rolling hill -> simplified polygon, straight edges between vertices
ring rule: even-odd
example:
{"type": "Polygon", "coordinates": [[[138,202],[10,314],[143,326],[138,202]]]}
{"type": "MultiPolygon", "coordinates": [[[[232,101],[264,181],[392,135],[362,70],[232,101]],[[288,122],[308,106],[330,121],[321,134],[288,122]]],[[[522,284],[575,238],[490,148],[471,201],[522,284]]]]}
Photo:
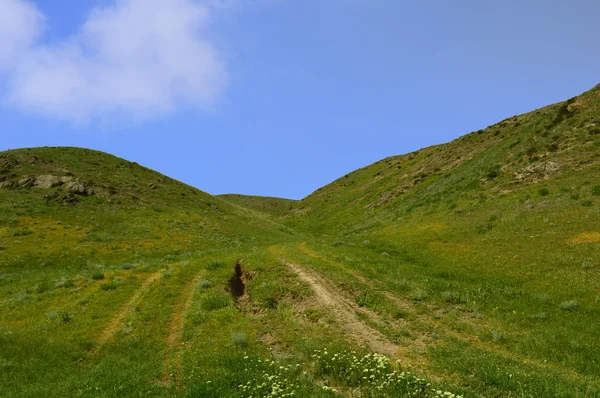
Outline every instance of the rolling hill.
{"type": "Polygon", "coordinates": [[[286,396],[326,397],[451,396],[478,397],[600,397],[600,344],[595,321],[600,315],[600,85],[577,97],[505,120],[447,143],[386,159],[343,176],[300,201],[240,195],[213,196],[131,162],[97,151],[75,148],[35,148],[0,152],[0,389],[5,397],[120,396],[243,397],[286,396]]]}
{"type": "Polygon", "coordinates": [[[20,236],[20,245],[6,245],[2,255],[13,258],[12,267],[56,264],[57,268],[65,266],[56,256],[63,257],[65,252],[79,250],[79,257],[87,259],[92,251],[110,249],[104,255],[124,260],[143,256],[187,251],[192,249],[237,246],[266,237],[279,236],[276,225],[262,217],[134,163],[101,152],[76,148],[36,148],[10,151],[0,154],[1,195],[0,220],[4,238],[20,236]]]}
{"type": "MultiPolygon", "coordinates": [[[[346,175],[306,197],[287,213],[284,222],[316,233],[340,230],[345,232],[388,223],[417,209],[427,212],[443,211],[449,207],[458,208],[471,206],[474,201],[492,201],[498,198],[525,195],[547,186],[556,190],[560,187],[579,190],[584,183],[598,184],[598,161],[600,141],[600,85],[579,96],[523,115],[510,117],[484,129],[463,136],[449,143],[430,147],[404,155],[391,157],[346,175]]],[[[591,199],[591,192],[582,188],[581,200],[591,199]]]]}
{"type": "Polygon", "coordinates": [[[297,201],[291,199],[257,196],[233,194],[225,194],[223,195],[217,195],[221,198],[231,203],[233,203],[249,209],[255,210],[272,217],[278,217],[286,211],[291,210],[297,201]]]}

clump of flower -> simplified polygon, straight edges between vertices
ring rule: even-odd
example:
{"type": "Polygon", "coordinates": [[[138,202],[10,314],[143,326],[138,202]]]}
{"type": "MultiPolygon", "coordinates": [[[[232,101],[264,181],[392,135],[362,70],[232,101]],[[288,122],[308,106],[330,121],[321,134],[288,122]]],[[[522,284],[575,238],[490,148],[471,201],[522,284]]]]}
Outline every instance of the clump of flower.
{"type": "Polygon", "coordinates": [[[338,388],[346,390],[353,396],[364,398],[400,397],[431,398],[463,398],[452,393],[436,389],[424,379],[409,371],[400,371],[396,363],[392,363],[388,357],[374,353],[362,355],[352,351],[331,352],[325,349],[314,351],[310,363],[303,363],[303,369],[308,369],[301,372],[300,364],[284,364],[271,359],[265,360],[253,359],[248,356],[244,357],[247,382],[237,385],[242,397],[247,398],[309,396],[315,393],[320,396],[339,397],[338,388]],[[315,386],[313,377],[305,377],[309,368],[318,379],[328,385],[315,386]]]}
{"type": "Polygon", "coordinates": [[[375,353],[360,355],[353,351],[345,351],[332,353],[326,349],[322,350],[315,350],[312,356],[316,363],[316,371],[318,376],[326,376],[336,380],[347,387],[355,387],[358,396],[365,397],[408,396],[423,398],[462,398],[452,393],[435,389],[427,381],[408,371],[400,371],[386,356],[375,353]]]}
{"type": "Polygon", "coordinates": [[[244,360],[247,361],[245,369],[247,373],[252,374],[252,379],[245,384],[238,385],[238,389],[240,390],[242,397],[249,398],[276,397],[290,397],[295,396],[300,386],[296,381],[297,379],[298,365],[292,366],[286,366],[272,360],[256,361],[245,355],[244,360]]]}

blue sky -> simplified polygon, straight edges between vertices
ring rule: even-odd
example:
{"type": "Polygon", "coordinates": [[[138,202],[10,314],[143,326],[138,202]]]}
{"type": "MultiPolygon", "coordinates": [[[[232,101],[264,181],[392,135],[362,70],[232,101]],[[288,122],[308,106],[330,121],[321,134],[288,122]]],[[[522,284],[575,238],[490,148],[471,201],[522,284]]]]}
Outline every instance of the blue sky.
{"type": "Polygon", "coordinates": [[[600,5],[597,1],[551,2],[538,0],[485,2],[479,1],[311,0],[0,0],[0,150],[22,147],[67,145],[99,149],[137,162],[213,194],[238,193],[299,198],[353,170],[386,157],[447,141],[510,116],[572,97],[599,83],[600,59],[600,5]]]}

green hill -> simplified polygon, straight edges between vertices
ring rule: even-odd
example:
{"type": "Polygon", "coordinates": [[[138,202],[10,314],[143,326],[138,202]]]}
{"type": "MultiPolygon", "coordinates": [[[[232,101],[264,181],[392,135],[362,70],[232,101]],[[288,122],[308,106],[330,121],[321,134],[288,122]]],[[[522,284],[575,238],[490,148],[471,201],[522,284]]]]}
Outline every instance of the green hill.
{"type": "MultiPolygon", "coordinates": [[[[305,198],[279,221],[312,234],[317,238],[298,249],[318,263],[330,279],[349,284],[359,276],[367,282],[353,292],[355,300],[392,319],[398,311],[397,297],[404,298],[401,317],[410,320],[404,331],[408,340],[433,339],[425,344],[430,368],[445,371],[473,388],[478,396],[599,396],[600,346],[592,320],[600,315],[600,93],[600,85],[578,97],[519,116],[515,116],[445,144],[386,159],[342,177],[305,198]],[[594,387],[577,384],[589,380],[594,387]],[[526,384],[528,393],[518,391],[526,384]]],[[[423,345],[406,343],[415,353],[424,349],[423,345]]]]}
{"type": "Polygon", "coordinates": [[[348,174],[300,201],[239,195],[212,196],[129,161],[100,152],[75,148],[36,148],[0,152],[0,395],[10,397],[64,396],[251,397],[276,396],[327,397],[441,397],[445,396],[484,397],[600,397],[600,343],[595,320],[600,317],[600,94],[599,85],[578,97],[500,122],[447,143],[386,159],[348,174]]]}
{"type": "Polygon", "coordinates": [[[128,261],[141,256],[175,253],[204,248],[237,247],[249,242],[263,242],[281,235],[274,224],[262,217],[139,165],[98,151],[75,148],[38,148],[8,151],[0,154],[0,226],[2,230],[0,241],[4,248],[2,264],[12,268],[44,266],[64,267],[66,262],[85,263],[91,254],[128,261]],[[64,254],[78,249],[78,256],[73,257],[64,254]],[[17,236],[20,243],[16,246],[13,241],[17,236]]]}
{"type": "Polygon", "coordinates": [[[387,224],[398,218],[413,213],[445,212],[450,206],[454,209],[469,208],[479,202],[499,200],[503,197],[516,197],[535,193],[542,188],[577,191],[582,201],[591,200],[591,191],[583,186],[598,184],[598,157],[600,153],[600,85],[587,92],[569,100],[522,115],[514,116],[488,127],[461,137],[449,143],[425,148],[409,154],[387,158],[376,163],[348,174],[303,199],[288,215],[288,224],[298,226],[316,233],[353,230],[387,224]]]}
{"type": "Polygon", "coordinates": [[[217,196],[227,201],[244,207],[250,209],[275,217],[279,216],[286,211],[291,209],[297,201],[289,199],[249,195],[230,194],[226,194],[217,196]]]}

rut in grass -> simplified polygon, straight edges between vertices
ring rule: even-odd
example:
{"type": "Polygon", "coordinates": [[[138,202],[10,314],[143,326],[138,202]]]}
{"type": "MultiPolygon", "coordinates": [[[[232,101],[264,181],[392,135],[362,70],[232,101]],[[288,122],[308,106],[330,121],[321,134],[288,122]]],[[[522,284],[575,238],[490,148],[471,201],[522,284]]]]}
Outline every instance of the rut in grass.
{"type": "Polygon", "coordinates": [[[160,278],[164,271],[157,271],[148,277],[141,286],[126,303],[121,306],[118,312],[111,320],[98,339],[98,343],[95,352],[97,352],[109,341],[113,338],[123,324],[124,321],[127,316],[135,307],[142,296],[150,287],[154,282],[160,278]]]}
{"type": "Polygon", "coordinates": [[[183,290],[179,300],[173,309],[169,323],[168,334],[166,344],[166,351],[161,382],[165,384],[169,384],[175,381],[181,381],[182,375],[182,359],[181,357],[183,332],[185,324],[185,317],[192,304],[196,288],[205,272],[203,271],[194,277],[194,279],[187,283],[183,290]]]}
{"type": "Polygon", "coordinates": [[[309,270],[303,266],[292,262],[281,256],[278,256],[281,262],[284,264],[302,280],[309,285],[314,292],[318,300],[334,317],[344,332],[359,343],[368,347],[375,352],[392,356],[396,356],[400,350],[400,347],[393,343],[383,334],[367,325],[357,316],[357,312],[365,315],[372,319],[376,319],[376,315],[364,309],[359,308],[355,303],[342,296],[332,284],[317,274],[309,270]]]}
{"type": "MultiPolygon", "coordinates": [[[[497,345],[490,342],[481,341],[476,335],[461,333],[444,324],[439,320],[432,319],[432,317],[421,314],[416,314],[412,305],[408,302],[387,291],[377,289],[374,283],[368,280],[354,270],[349,269],[343,264],[316,253],[307,247],[307,242],[302,242],[298,247],[299,251],[309,256],[327,263],[331,265],[342,269],[350,274],[359,281],[369,287],[371,290],[381,294],[393,303],[398,307],[411,312],[419,321],[435,330],[437,334],[469,344],[505,359],[534,366],[540,369],[544,369],[557,372],[561,369],[554,364],[544,362],[513,353],[497,345]]],[[[430,337],[424,333],[412,341],[412,345],[421,350],[425,349],[427,345],[433,344],[430,337]]],[[[471,324],[472,328],[477,330],[487,325],[480,321],[474,325],[474,320],[463,316],[462,321],[471,324]]],[[[574,371],[566,371],[562,370],[570,379],[580,381],[584,379],[584,376],[574,371]]],[[[429,308],[430,311],[434,312],[434,308],[429,308]]],[[[401,353],[406,352],[405,348],[401,353]]],[[[421,357],[421,362],[425,359],[421,357]]]]}

